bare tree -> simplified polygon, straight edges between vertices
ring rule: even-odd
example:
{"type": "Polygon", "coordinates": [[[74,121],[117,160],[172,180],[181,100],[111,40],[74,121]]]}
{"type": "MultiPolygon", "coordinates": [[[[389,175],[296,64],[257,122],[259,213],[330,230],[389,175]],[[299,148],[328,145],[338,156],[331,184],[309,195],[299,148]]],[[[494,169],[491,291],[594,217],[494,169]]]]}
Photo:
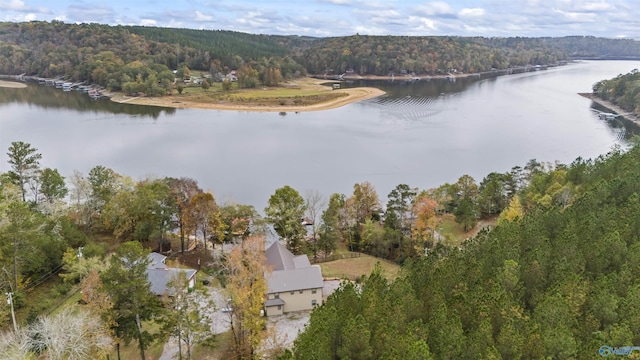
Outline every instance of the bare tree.
{"type": "Polygon", "coordinates": [[[54,360],[60,359],[73,360],[79,360],[103,357],[112,346],[113,341],[107,330],[97,316],[86,311],[74,311],[68,309],[54,317],[44,316],[31,325],[28,330],[30,347],[38,352],[45,352],[48,358],[54,360]]]}
{"type": "Polygon", "coordinates": [[[11,331],[0,333],[0,354],[2,354],[2,358],[8,360],[14,360],[37,359],[31,351],[31,345],[26,332],[22,331],[15,332],[11,331]]]}
{"type": "Polygon", "coordinates": [[[314,248],[314,258],[317,258],[317,244],[319,231],[321,224],[321,214],[326,205],[326,199],[316,190],[306,190],[305,195],[306,210],[305,213],[305,225],[311,229],[311,238],[314,248]]]}
{"type": "Polygon", "coordinates": [[[113,341],[105,327],[96,314],[92,314],[87,311],[66,309],[58,315],[41,317],[25,330],[21,329],[16,332],[6,332],[0,334],[0,352],[2,359],[17,360],[45,358],[53,360],[77,360],[105,358],[112,346],[113,341]]]}
{"type": "Polygon", "coordinates": [[[89,224],[90,209],[88,205],[88,201],[91,194],[91,186],[89,182],[85,177],[83,173],[77,170],[74,170],[73,175],[68,178],[72,186],[70,194],[70,202],[73,208],[75,208],[77,218],[76,222],[84,226],[89,224]]]}

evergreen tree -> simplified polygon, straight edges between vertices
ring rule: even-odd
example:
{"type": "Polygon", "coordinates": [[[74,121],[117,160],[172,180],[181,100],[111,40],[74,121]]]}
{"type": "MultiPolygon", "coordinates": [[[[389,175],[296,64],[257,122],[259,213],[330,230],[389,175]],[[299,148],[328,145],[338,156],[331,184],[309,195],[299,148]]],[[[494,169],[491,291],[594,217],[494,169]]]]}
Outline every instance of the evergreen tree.
{"type": "Polygon", "coordinates": [[[120,245],[110,259],[110,264],[106,271],[102,273],[101,278],[104,285],[104,290],[109,297],[113,306],[106,315],[112,322],[114,331],[117,337],[122,339],[127,343],[134,339],[138,342],[141,359],[145,360],[145,350],[153,340],[154,336],[146,330],[143,322],[156,318],[161,312],[161,305],[156,295],[152,293],[150,289],[151,285],[148,280],[146,271],[149,263],[148,250],[143,249],[139,242],[127,242],[120,245]]]}

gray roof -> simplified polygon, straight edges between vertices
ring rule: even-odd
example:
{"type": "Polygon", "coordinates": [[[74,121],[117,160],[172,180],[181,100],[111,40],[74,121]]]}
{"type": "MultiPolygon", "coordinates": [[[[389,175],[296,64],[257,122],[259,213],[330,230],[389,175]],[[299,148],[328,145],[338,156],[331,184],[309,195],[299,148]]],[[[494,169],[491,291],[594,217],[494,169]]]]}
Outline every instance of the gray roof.
{"type": "Polygon", "coordinates": [[[273,271],[268,278],[268,293],[276,293],[301,290],[307,289],[322,288],[323,286],[323,280],[320,267],[318,266],[311,266],[306,268],[290,270],[283,270],[273,271]]]}
{"type": "Polygon", "coordinates": [[[267,249],[265,253],[267,259],[267,263],[271,266],[274,271],[279,270],[293,269],[295,266],[293,261],[294,255],[283,245],[279,241],[275,241],[267,249]]]}
{"type": "Polygon", "coordinates": [[[159,268],[167,268],[166,264],[165,263],[166,256],[163,255],[155,252],[151,252],[148,256],[149,260],[148,268],[152,269],[159,268]]]}
{"type": "Polygon", "coordinates": [[[265,307],[275,306],[279,305],[283,305],[285,304],[284,300],[283,300],[279,298],[274,298],[276,299],[268,299],[265,303],[265,307]]]}
{"type": "Polygon", "coordinates": [[[311,266],[307,256],[303,255],[295,256],[283,245],[276,241],[266,251],[267,263],[272,266],[273,270],[267,279],[268,283],[268,293],[275,293],[308,289],[323,288],[323,280],[320,267],[316,265],[311,266]]]}
{"type": "Polygon", "coordinates": [[[167,287],[168,283],[182,271],[186,274],[187,279],[191,279],[197,271],[192,269],[169,268],[165,262],[166,256],[155,252],[153,252],[148,255],[150,261],[147,267],[147,277],[151,285],[151,291],[157,295],[165,295],[174,296],[169,291],[167,287]]]}
{"type": "Polygon", "coordinates": [[[311,265],[309,259],[307,255],[298,255],[300,256],[295,256],[293,259],[294,266],[295,268],[299,268],[310,267],[311,265]]]}
{"type": "Polygon", "coordinates": [[[157,295],[165,295],[173,296],[172,292],[167,288],[167,284],[173,279],[178,276],[179,273],[182,272],[186,274],[187,279],[191,279],[195,275],[197,271],[192,269],[166,268],[160,268],[158,269],[147,269],[147,276],[149,281],[151,285],[151,292],[157,295]]]}

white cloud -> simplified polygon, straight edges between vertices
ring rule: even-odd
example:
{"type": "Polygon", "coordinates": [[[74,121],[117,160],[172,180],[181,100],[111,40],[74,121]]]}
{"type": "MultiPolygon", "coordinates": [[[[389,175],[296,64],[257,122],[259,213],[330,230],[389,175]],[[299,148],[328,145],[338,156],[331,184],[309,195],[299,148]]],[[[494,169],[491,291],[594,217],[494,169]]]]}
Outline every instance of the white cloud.
{"type": "Polygon", "coordinates": [[[462,8],[464,9],[460,10],[459,15],[462,17],[479,17],[484,15],[485,14],[485,10],[481,8],[462,8]]]}
{"type": "Polygon", "coordinates": [[[167,27],[176,28],[182,28],[186,27],[184,23],[183,22],[172,19],[170,19],[168,23],[166,25],[167,27]]]}
{"type": "Polygon", "coordinates": [[[571,22],[593,22],[597,19],[597,15],[593,13],[573,12],[566,12],[561,10],[555,9],[553,11],[562,15],[567,20],[571,22]]]}
{"type": "Polygon", "coordinates": [[[431,2],[425,5],[416,6],[415,10],[419,13],[423,15],[430,16],[455,15],[455,11],[448,3],[444,2],[437,1],[435,2],[431,2]]]}
{"type": "Polygon", "coordinates": [[[32,13],[28,13],[19,19],[19,21],[25,21],[27,22],[37,20],[37,18],[36,14],[32,13]]]}
{"type": "Polygon", "coordinates": [[[324,36],[337,36],[353,34],[426,35],[533,36],[561,36],[569,34],[580,34],[611,37],[637,33],[640,26],[640,7],[637,0],[487,0],[483,1],[457,0],[282,0],[278,1],[268,0],[234,1],[212,0],[189,1],[181,0],[170,1],[148,0],[143,1],[99,0],[0,0],[0,18],[7,21],[49,20],[56,19],[71,23],[86,21],[113,24],[137,24],[185,28],[211,27],[251,33],[324,36]]]}
{"type": "Polygon", "coordinates": [[[142,18],[144,19],[140,19],[140,25],[145,26],[157,26],[157,21],[153,19],[146,19],[142,18]]]}
{"type": "Polygon", "coordinates": [[[195,12],[196,16],[195,17],[195,21],[213,21],[214,19],[214,17],[210,15],[204,14],[201,12],[197,10],[195,12]]]}
{"type": "Polygon", "coordinates": [[[326,3],[336,5],[350,5],[354,2],[353,1],[347,0],[318,0],[318,2],[322,3],[326,3]]]}
{"type": "Polygon", "coordinates": [[[382,28],[372,27],[368,27],[359,25],[354,27],[354,32],[359,34],[376,35],[387,35],[387,30],[382,28]]]}
{"type": "Polygon", "coordinates": [[[251,11],[246,13],[244,17],[239,17],[235,19],[236,23],[242,26],[241,28],[234,28],[234,30],[238,31],[258,33],[272,33],[275,31],[271,26],[280,22],[269,17],[269,15],[259,11],[251,11]]]}
{"type": "Polygon", "coordinates": [[[606,2],[602,1],[598,2],[589,2],[582,5],[582,9],[585,11],[596,12],[600,12],[604,11],[613,10],[614,6],[606,2]]]}
{"type": "Polygon", "coordinates": [[[11,11],[25,11],[29,9],[22,0],[8,0],[10,1],[3,0],[5,1],[0,1],[0,9],[11,11]]]}
{"type": "Polygon", "coordinates": [[[424,31],[425,29],[430,30],[437,30],[436,24],[434,20],[424,17],[410,16],[409,18],[409,22],[412,23],[417,23],[417,24],[416,28],[420,31],[424,31]]]}

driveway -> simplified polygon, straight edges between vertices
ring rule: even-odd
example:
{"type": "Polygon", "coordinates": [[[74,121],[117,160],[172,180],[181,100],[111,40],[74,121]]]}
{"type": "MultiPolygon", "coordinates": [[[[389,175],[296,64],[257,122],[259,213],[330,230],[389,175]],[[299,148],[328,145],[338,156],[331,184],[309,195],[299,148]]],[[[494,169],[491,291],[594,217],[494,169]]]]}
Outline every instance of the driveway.
{"type": "MultiPolygon", "coordinates": [[[[273,334],[272,338],[268,339],[264,345],[267,348],[278,346],[286,348],[291,348],[299,332],[303,331],[305,326],[309,320],[311,310],[273,316],[268,318],[268,328],[273,330],[273,334]]],[[[223,289],[216,287],[208,287],[209,299],[213,301],[215,305],[215,311],[211,314],[213,321],[211,329],[213,334],[219,334],[228,331],[230,327],[230,314],[221,310],[227,306],[227,298],[223,289]]],[[[171,360],[177,357],[177,350],[178,348],[176,339],[172,338],[165,345],[160,360],[171,360]]],[[[325,298],[334,292],[340,286],[341,280],[324,280],[323,297],[325,298]]]]}

